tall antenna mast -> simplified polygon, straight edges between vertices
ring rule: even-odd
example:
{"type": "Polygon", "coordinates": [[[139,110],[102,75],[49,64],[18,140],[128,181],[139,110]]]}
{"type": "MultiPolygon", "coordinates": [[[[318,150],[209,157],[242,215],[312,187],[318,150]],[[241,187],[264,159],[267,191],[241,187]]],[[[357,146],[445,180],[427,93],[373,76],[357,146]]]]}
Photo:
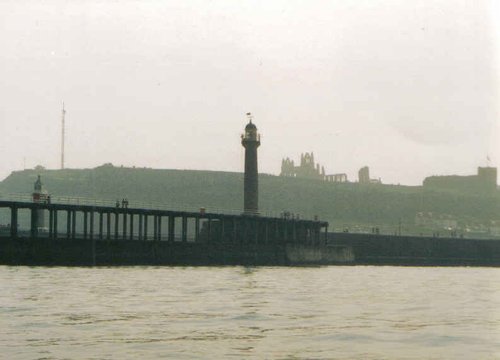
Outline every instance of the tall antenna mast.
{"type": "Polygon", "coordinates": [[[65,142],[65,115],[66,111],[65,110],[64,103],[63,101],[62,114],[62,127],[61,150],[61,169],[64,169],[64,160],[65,142]]]}

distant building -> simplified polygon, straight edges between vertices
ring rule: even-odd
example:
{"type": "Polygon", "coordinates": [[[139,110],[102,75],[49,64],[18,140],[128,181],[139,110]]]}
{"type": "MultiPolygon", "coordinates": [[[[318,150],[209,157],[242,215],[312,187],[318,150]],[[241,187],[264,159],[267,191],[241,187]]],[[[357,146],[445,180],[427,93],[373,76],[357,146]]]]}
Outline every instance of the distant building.
{"type": "Polygon", "coordinates": [[[369,167],[367,166],[363,166],[358,172],[358,180],[360,184],[379,184],[381,183],[381,179],[372,179],[370,178],[369,167]]]}
{"type": "MultiPolygon", "coordinates": [[[[335,183],[345,183],[349,182],[348,179],[347,174],[341,173],[327,175],[325,172],[325,168],[318,163],[315,164],[314,153],[305,153],[301,154],[300,165],[296,166],[293,160],[289,158],[282,159],[281,170],[280,176],[287,177],[294,177],[308,179],[312,179],[335,183]]],[[[370,179],[369,167],[365,166],[359,170],[358,175],[360,184],[381,184],[381,179],[370,179]]]]}
{"type": "Polygon", "coordinates": [[[369,171],[369,167],[365,166],[366,167],[362,167],[358,172],[359,183],[362,184],[366,184],[370,183],[369,171]]]}
{"type": "Polygon", "coordinates": [[[300,165],[296,166],[293,160],[287,157],[287,158],[282,160],[281,171],[280,176],[289,177],[293,177],[318,180],[338,183],[347,182],[347,174],[338,174],[326,175],[324,166],[322,166],[318,163],[315,164],[314,153],[306,153],[301,154],[300,165]]]}
{"type": "Polygon", "coordinates": [[[342,173],[340,174],[338,174],[326,175],[324,180],[328,182],[343,183],[344,183],[348,182],[347,175],[348,174],[342,173]]]}
{"type": "Polygon", "coordinates": [[[415,225],[423,227],[433,227],[450,230],[457,229],[458,225],[457,219],[451,215],[447,214],[434,214],[431,212],[418,212],[415,217],[415,225]]]}
{"type": "Polygon", "coordinates": [[[306,153],[301,155],[300,166],[295,166],[294,161],[287,158],[282,160],[281,172],[280,176],[291,177],[306,178],[310,179],[323,180],[325,179],[325,172],[324,167],[320,167],[320,163],[316,164],[314,160],[314,153],[306,153]]]}
{"type": "Polygon", "coordinates": [[[497,188],[497,168],[493,167],[478,167],[478,172],[477,176],[480,183],[484,188],[484,190],[489,191],[495,191],[497,188]]]}
{"type": "Polygon", "coordinates": [[[491,193],[497,189],[497,168],[491,167],[478,167],[477,175],[461,176],[457,175],[443,176],[431,176],[424,179],[423,184],[424,188],[440,190],[452,190],[464,193],[491,193]]]}

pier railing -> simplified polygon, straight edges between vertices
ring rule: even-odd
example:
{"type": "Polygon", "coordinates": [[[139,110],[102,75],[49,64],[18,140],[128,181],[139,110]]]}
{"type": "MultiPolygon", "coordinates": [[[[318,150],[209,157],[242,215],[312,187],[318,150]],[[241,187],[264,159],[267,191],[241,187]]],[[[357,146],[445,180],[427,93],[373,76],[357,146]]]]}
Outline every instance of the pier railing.
{"type": "MultiPolygon", "coordinates": [[[[205,211],[208,213],[214,213],[230,215],[242,215],[242,209],[232,209],[209,206],[170,202],[165,203],[150,201],[142,201],[128,200],[128,207],[133,208],[156,210],[191,212],[205,211]]],[[[88,197],[62,196],[50,195],[50,201],[52,204],[71,205],[84,205],[104,207],[122,207],[122,199],[100,199],[88,197]]],[[[265,209],[258,212],[261,216],[274,218],[291,217],[303,220],[317,220],[314,215],[309,215],[295,214],[287,210],[273,210],[265,209]]],[[[5,201],[33,202],[32,194],[22,193],[4,193],[0,192],[0,200],[5,201]]]]}

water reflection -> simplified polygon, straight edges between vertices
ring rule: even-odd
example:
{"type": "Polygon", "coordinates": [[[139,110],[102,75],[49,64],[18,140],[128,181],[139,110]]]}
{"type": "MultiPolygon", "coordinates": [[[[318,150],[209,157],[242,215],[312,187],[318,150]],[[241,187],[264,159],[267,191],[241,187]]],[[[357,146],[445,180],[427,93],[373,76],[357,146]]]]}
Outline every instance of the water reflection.
{"type": "Polygon", "coordinates": [[[315,358],[319,359],[342,358],[474,358],[499,356],[497,346],[500,336],[500,292],[495,279],[500,281],[500,269],[355,267],[293,268],[265,268],[243,267],[199,268],[134,267],[129,268],[49,268],[0,267],[0,318],[2,322],[1,347],[6,358],[194,358],[315,358]]]}

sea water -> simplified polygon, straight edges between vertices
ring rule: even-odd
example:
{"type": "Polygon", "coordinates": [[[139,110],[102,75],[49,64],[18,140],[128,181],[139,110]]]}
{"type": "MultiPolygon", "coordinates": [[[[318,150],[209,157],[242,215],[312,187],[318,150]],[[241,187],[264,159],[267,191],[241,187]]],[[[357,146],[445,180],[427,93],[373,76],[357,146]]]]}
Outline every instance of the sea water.
{"type": "Polygon", "coordinates": [[[383,267],[361,266],[339,267],[112,267],[108,268],[22,267],[4,267],[0,268],[0,358],[11,359],[154,359],[159,358],[182,359],[481,359],[500,358],[500,268],[383,267]]]}

